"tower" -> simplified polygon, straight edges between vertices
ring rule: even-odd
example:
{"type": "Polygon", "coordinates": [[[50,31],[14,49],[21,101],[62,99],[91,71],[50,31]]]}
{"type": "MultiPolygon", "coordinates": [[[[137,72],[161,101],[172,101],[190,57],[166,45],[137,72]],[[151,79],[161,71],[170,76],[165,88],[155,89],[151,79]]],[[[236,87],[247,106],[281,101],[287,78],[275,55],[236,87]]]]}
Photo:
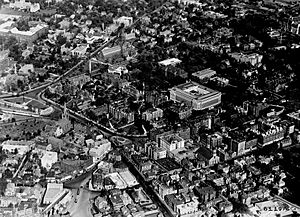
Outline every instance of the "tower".
{"type": "Polygon", "coordinates": [[[67,110],[66,103],[64,103],[64,107],[62,117],[62,119],[69,119],[69,116],[67,110]]]}

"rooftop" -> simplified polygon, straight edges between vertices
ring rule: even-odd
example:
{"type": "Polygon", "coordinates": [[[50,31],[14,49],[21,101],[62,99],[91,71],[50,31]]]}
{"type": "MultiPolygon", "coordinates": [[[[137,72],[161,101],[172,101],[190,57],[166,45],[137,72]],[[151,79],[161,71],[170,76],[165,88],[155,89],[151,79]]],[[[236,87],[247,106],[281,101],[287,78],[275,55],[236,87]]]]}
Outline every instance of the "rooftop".
{"type": "Polygon", "coordinates": [[[180,169],[181,167],[174,159],[168,158],[164,158],[156,160],[156,163],[160,166],[167,171],[171,171],[173,170],[180,169]]]}
{"type": "Polygon", "coordinates": [[[189,97],[197,99],[204,97],[209,97],[213,95],[218,94],[219,92],[199,84],[195,82],[190,82],[182,84],[181,84],[171,89],[180,92],[182,92],[188,95],[189,95],[189,97]]]}
{"type": "Polygon", "coordinates": [[[182,62],[182,61],[176,58],[171,58],[169,59],[168,59],[158,62],[158,64],[165,66],[177,64],[182,62]]]}
{"type": "Polygon", "coordinates": [[[216,71],[215,71],[210,68],[209,68],[199,71],[196,72],[192,74],[192,75],[196,77],[208,76],[212,75],[211,76],[216,74],[216,71]]]}
{"type": "Polygon", "coordinates": [[[14,21],[8,21],[6,22],[1,24],[0,27],[0,32],[5,33],[7,33],[12,32],[10,33],[15,34],[27,36],[31,36],[35,34],[37,32],[48,26],[45,24],[39,24],[34,27],[31,27],[29,31],[20,31],[15,27],[13,27],[14,21]]]}
{"type": "Polygon", "coordinates": [[[47,185],[47,189],[44,197],[44,201],[49,201],[55,199],[55,198],[63,189],[63,185],[61,182],[60,184],[56,183],[48,183],[47,185]]]}
{"type": "Polygon", "coordinates": [[[171,144],[171,143],[183,141],[184,140],[180,137],[174,134],[170,134],[170,135],[163,136],[161,139],[166,141],[167,142],[171,144]]]}
{"type": "Polygon", "coordinates": [[[287,116],[292,118],[295,119],[300,120],[300,110],[287,114],[287,116]]]}

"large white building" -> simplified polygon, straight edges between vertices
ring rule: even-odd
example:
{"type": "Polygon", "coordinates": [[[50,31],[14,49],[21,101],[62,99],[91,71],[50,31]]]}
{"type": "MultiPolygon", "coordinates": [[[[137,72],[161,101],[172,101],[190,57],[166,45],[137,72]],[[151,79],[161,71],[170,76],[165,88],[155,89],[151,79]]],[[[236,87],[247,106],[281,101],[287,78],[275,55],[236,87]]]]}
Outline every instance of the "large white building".
{"type": "Polygon", "coordinates": [[[44,197],[43,203],[45,204],[49,204],[53,202],[58,197],[63,191],[63,184],[61,183],[48,183],[47,186],[46,191],[44,197]]]}
{"type": "Polygon", "coordinates": [[[170,99],[174,101],[184,102],[188,105],[193,106],[191,107],[195,110],[202,110],[213,107],[221,103],[221,93],[219,92],[206,87],[195,82],[189,82],[177,86],[170,89],[170,99]]]}
{"type": "Polygon", "coordinates": [[[135,177],[132,174],[129,170],[127,170],[119,172],[119,174],[126,183],[128,187],[132,187],[137,185],[139,184],[135,177]]]}
{"type": "Polygon", "coordinates": [[[40,10],[40,4],[38,3],[31,3],[30,1],[22,0],[16,0],[12,2],[10,2],[9,7],[15,9],[19,9],[28,10],[32,13],[36,12],[40,10]]]}
{"type": "Polygon", "coordinates": [[[113,20],[116,25],[120,25],[122,23],[126,26],[130,26],[133,22],[133,17],[129,17],[124,16],[120,17],[116,19],[113,20]]]}
{"type": "Polygon", "coordinates": [[[35,144],[31,141],[18,141],[6,140],[8,141],[4,141],[1,145],[3,150],[13,153],[16,149],[18,152],[18,154],[23,155],[33,148],[35,144]]]}
{"type": "Polygon", "coordinates": [[[18,27],[14,27],[15,22],[13,21],[9,21],[2,23],[0,26],[0,35],[5,37],[12,36],[16,37],[19,41],[32,43],[32,42],[36,40],[41,36],[47,33],[48,29],[48,25],[43,23],[39,24],[35,25],[37,26],[30,27],[29,31],[21,31],[16,28],[18,27]]]}
{"type": "Polygon", "coordinates": [[[228,55],[240,62],[249,63],[254,66],[260,64],[262,60],[263,56],[263,55],[256,53],[252,53],[248,54],[244,53],[231,53],[228,55]]]}
{"type": "Polygon", "coordinates": [[[97,141],[92,144],[94,146],[90,149],[89,153],[93,158],[93,162],[97,162],[101,160],[102,160],[106,153],[107,154],[111,149],[111,142],[109,140],[105,139],[101,139],[100,141],[97,141]]]}
{"type": "Polygon", "coordinates": [[[209,68],[199,71],[196,72],[192,74],[193,77],[198,80],[201,80],[205,78],[209,78],[215,75],[216,75],[216,71],[213,70],[209,68]]]}
{"type": "Polygon", "coordinates": [[[170,66],[170,65],[174,66],[181,63],[182,61],[176,58],[171,58],[169,59],[168,59],[158,62],[159,65],[163,66],[167,67],[165,66],[170,66]]]}
{"type": "Polygon", "coordinates": [[[58,160],[58,156],[57,152],[47,151],[46,150],[43,154],[43,156],[41,158],[41,163],[42,167],[47,168],[45,169],[50,170],[53,164],[57,162],[58,160]]]}
{"type": "Polygon", "coordinates": [[[164,136],[160,138],[160,147],[168,151],[171,151],[185,147],[184,146],[184,139],[180,137],[175,134],[170,134],[165,136],[164,136]]]}

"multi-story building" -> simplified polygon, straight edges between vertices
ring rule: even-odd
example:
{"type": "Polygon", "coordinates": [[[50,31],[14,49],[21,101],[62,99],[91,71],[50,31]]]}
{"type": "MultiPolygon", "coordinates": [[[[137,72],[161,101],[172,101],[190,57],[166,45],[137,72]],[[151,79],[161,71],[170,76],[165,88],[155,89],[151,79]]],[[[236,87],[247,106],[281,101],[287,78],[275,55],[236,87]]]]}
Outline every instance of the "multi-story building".
{"type": "Polygon", "coordinates": [[[219,133],[215,133],[213,134],[205,135],[202,137],[200,137],[202,141],[209,149],[213,149],[221,146],[222,144],[222,135],[219,133]]]}
{"type": "Polygon", "coordinates": [[[198,160],[204,167],[211,166],[212,166],[220,162],[220,158],[221,157],[217,156],[217,152],[216,150],[212,151],[212,150],[205,147],[200,147],[197,151],[197,156],[198,160]]]}
{"type": "Polygon", "coordinates": [[[166,67],[172,65],[172,66],[176,66],[176,65],[181,63],[182,61],[176,58],[172,58],[168,59],[158,62],[159,65],[166,67]]]}
{"type": "Polygon", "coordinates": [[[48,25],[43,23],[42,24],[38,24],[32,27],[27,31],[21,31],[16,28],[18,27],[14,27],[15,22],[13,21],[8,21],[1,24],[0,25],[0,36],[9,37],[9,36],[13,36],[19,41],[24,42],[31,43],[38,39],[41,36],[47,33],[48,29],[48,25]]]}
{"type": "Polygon", "coordinates": [[[200,203],[207,203],[213,200],[217,197],[217,193],[214,188],[210,186],[203,183],[203,185],[197,186],[195,188],[195,193],[199,198],[200,203]]]}
{"type": "Polygon", "coordinates": [[[184,102],[188,105],[193,106],[191,107],[195,110],[202,110],[213,107],[221,103],[221,93],[201,85],[195,82],[189,82],[177,86],[170,89],[170,99],[174,101],[184,102]]]}
{"type": "Polygon", "coordinates": [[[263,57],[264,56],[256,53],[247,54],[243,53],[231,53],[228,55],[240,62],[249,63],[254,66],[259,64],[260,63],[261,63],[263,57]]]}
{"type": "Polygon", "coordinates": [[[193,73],[192,76],[194,80],[195,78],[195,81],[200,81],[204,79],[205,78],[209,78],[215,75],[216,75],[216,71],[213,70],[209,68],[193,73]]]}
{"type": "Polygon", "coordinates": [[[159,108],[151,108],[146,111],[142,113],[142,118],[147,121],[156,120],[157,120],[162,117],[163,117],[163,110],[159,108]]]}
{"type": "Polygon", "coordinates": [[[129,17],[124,16],[120,17],[116,19],[113,20],[113,22],[117,25],[124,24],[126,26],[130,26],[133,22],[133,17],[129,17]]]}
{"type": "Polygon", "coordinates": [[[17,151],[18,154],[23,155],[34,147],[35,143],[32,141],[19,141],[5,140],[1,145],[3,152],[4,150],[8,152],[13,153],[17,151]]]}
{"type": "Polygon", "coordinates": [[[48,182],[47,187],[44,197],[43,202],[44,204],[48,204],[52,203],[61,192],[63,192],[63,184],[61,183],[49,183],[48,182]]]}
{"type": "Polygon", "coordinates": [[[179,194],[170,194],[165,196],[165,198],[164,198],[169,207],[175,212],[181,216],[186,216],[184,215],[195,213],[199,211],[199,205],[198,198],[192,192],[188,193],[184,193],[186,192],[179,194]]]}
{"type": "Polygon", "coordinates": [[[175,116],[182,120],[183,119],[185,119],[191,116],[192,114],[192,107],[183,103],[177,103],[175,104],[174,104],[168,107],[168,111],[172,114],[177,115],[175,116]]]}
{"type": "Polygon", "coordinates": [[[149,146],[148,151],[147,149],[148,153],[147,153],[150,159],[156,160],[160,159],[165,158],[167,157],[167,153],[166,149],[165,149],[161,147],[153,146],[149,146]]]}
{"type": "Polygon", "coordinates": [[[237,136],[233,138],[232,143],[232,145],[231,150],[237,154],[237,155],[241,155],[245,153],[245,146],[246,142],[245,138],[241,135],[237,135],[237,136]]]}
{"type": "Polygon", "coordinates": [[[107,47],[105,48],[101,51],[104,59],[107,59],[117,55],[121,55],[121,51],[122,49],[120,45],[117,45],[113,47],[107,47]]]}
{"type": "Polygon", "coordinates": [[[126,85],[126,86],[122,88],[122,91],[132,97],[136,99],[140,99],[138,98],[143,95],[141,90],[140,92],[135,86],[131,85],[126,85]]]}
{"type": "Polygon", "coordinates": [[[293,122],[294,122],[295,126],[295,128],[300,129],[300,110],[298,110],[298,111],[287,114],[288,119],[293,122]]]}
{"type": "Polygon", "coordinates": [[[13,9],[19,9],[28,10],[32,13],[36,12],[40,10],[40,4],[38,3],[33,3],[29,1],[23,0],[15,0],[17,1],[10,2],[9,7],[13,9]]]}
{"type": "Polygon", "coordinates": [[[175,134],[168,134],[170,135],[166,135],[162,137],[161,136],[160,143],[160,147],[168,151],[171,151],[185,147],[184,146],[184,139],[183,139],[175,134]]]}
{"type": "Polygon", "coordinates": [[[255,149],[256,149],[258,142],[257,134],[256,136],[255,133],[251,132],[246,135],[245,151],[246,152],[251,151],[255,149]]]}
{"type": "Polygon", "coordinates": [[[89,45],[87,44],[80,44],[82,45],[77,45],[77,47],[72,50],[71,53],[73,56],[84,57],[86,55],[89,48],[89,45]]]}
{"type": "Polygon", "coordinates": [[[260,115],[261,111],[268,107],[269,106],[265,103],[261,102],[248,102],[248,101],[243,103],[243,106],[245,110],[248,114],[249,115],[255,115],[253,116],[258,117],[260,115]]]}
{"type": "Polygon", "coordinates": [[[259,134],[258,137],[258,144],[261,146],[265,146],[281,140],[284,139],[284,133],[285,135],[284,128],[280,126],[274,126],[268,130],[264,132],[259,134]]]}
{"type": "Polygon", "coordinates": [[[126,103],[127,102],[121,101],[116,101],[118,102],[113,102],[113,103],[109,105],[109,114],[113,116],[115,119],[121,121],[119,120],[125,119],[127,123],[131,123],[134,122],[134,114],[128,107],[126,103]]]}
{"type": "Polygon", "coordinates": [[[96,141],[94,144],[94,146],[90,148],[89,153],[89,155],[93,157],[93,162],[97,162],[102,160],[107,153],[111,150],[111,142],[109,140],[105,139],[101,139],[100,141],[96,141]]]}
{"type": "Polygon", "coordinates": [[[79,84],[80,88],[83,86],[83,85],[91,80],[91,77],[85,74],[82,74],[80,75],[68,78],[69,81],[71,82],[72,86],[78,86],[79,84]]]}

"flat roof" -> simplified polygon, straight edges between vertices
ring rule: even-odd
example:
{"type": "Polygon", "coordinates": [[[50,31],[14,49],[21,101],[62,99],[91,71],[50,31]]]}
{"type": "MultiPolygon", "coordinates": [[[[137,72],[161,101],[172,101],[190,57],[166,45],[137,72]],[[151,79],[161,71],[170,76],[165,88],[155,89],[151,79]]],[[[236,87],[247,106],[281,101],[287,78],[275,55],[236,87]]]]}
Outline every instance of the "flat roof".
{"type": "Polygon", "coordinates": [[[171,144],[173,142],[179,142],[183,141],[183,138],[180,137],[175,134],[171,134],[163,136],[162,135],[161,139],[166,141],[167,142],[171,144]]]}
{"type": "Polygon", "coordinates": [[[44,201],[47,200],[54,200],[57,195],[63,190],[63,184],[61,183],[48,183],[47,186],[46,192],[44,196],[44,201]]]}
{"type": "Polygon", "coordinates": [[[16,22],[12,21],[8,21],[6,22],[1,24],[0,27],[0,32],[7,33],[11,32],[12,34],[16,34],[28,36],[34,35],[35,33],[48,26],[47,24],[39,24],[34,27],[31,27],[29,31],[19,31],[16,27],[12,27],[12,25],[16,22]]]}
{"type": "Polygon", "coordinates": [[[0,20],[6,21],[16,19],[14,18],[18,19],[22,16],[21,15],[17,15],[5,14],[0,14],[0,20]]]}
{"type": "Polygon", "coordinates": [[[106,47],[102,50],[102,54],[105,56],[107,55],[114,54],[121,51],[121,48],[118,44],[117,46],[111,47],[106,47]]]}
{"type": "Polygon", "coordinates": [[[134,177],[130,171],[126,170],[126,171],[119,172],[119,174],[121,177],[126,183],[129,187],[131,187],[139,184],[135,177],[134,177]]]}
{"type": "Polygon", "coordinates": [[[182,84],[172,88],[170,88],[176,91],[182,92],[188,95],[192,98],[198,99],[202,98],[206,98],[220,93],[221,92],[216,91],[204,86],[199,84],[195,82],[190,82],[182,84]]]}
{"type": "Polygon", "coordinates": [[[176,58],[171,58],[169,59],[168,59],[158,62],[160,65],[168,66],[169,65],[181,63],[182,61],[176,58]]]}
{"type": "Polygon", "coordinates": [[[216,71],[215,71],[210,68],[205,69],[200,71],[198,71],[192,74],[194,76],[199,77],[197,76],[202,76],[210,74],[216,74],[216,71]]]}
{"type": "Polygon", "coordinates": [[[156,159],[156,163],[161,167],[167,171],[171,171],[177,169],[181,169],[181,167],[174,159],[170,158],[162,158],[157,160],[156,159]]]}

